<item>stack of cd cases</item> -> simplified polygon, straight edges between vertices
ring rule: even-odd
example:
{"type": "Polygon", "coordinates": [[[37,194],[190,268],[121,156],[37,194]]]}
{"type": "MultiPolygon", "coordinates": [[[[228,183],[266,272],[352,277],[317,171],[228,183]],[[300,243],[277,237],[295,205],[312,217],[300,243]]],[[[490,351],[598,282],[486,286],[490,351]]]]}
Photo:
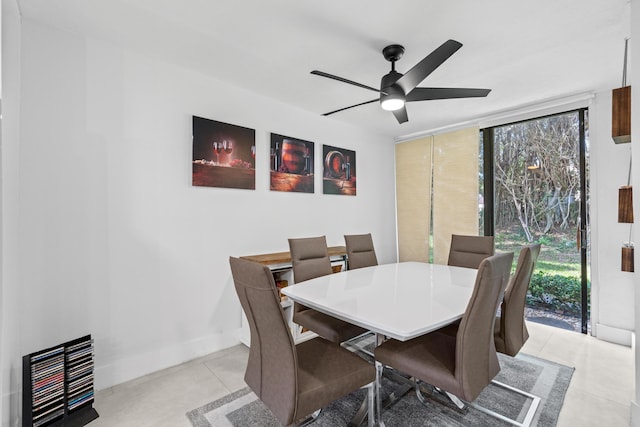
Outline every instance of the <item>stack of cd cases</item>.
{"type": "Polygon", "coordinates": [[[44,350],[23,356],[23,427],[58,426],[83,426],[99,416],[93,407],[94,395],[94,349],[91,335],[87,336],[44,350]]]}

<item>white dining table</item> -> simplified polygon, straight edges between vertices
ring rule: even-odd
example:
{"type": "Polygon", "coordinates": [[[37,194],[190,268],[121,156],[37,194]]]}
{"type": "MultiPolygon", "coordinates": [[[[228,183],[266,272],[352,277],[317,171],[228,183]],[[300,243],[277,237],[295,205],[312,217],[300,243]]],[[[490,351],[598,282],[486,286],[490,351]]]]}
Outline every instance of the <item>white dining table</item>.
{"type": "Polygon", "coordinates": [[[400,262],[345,271],[308,280],[282,289],[282,293],[294,301],[316,310],[359,326],[381,335],[403,341],[417,337],[449,324],[462,317],[472,293],[476,278],[477,270],[466,268],[435,264],[415,262],[400,262]]]}

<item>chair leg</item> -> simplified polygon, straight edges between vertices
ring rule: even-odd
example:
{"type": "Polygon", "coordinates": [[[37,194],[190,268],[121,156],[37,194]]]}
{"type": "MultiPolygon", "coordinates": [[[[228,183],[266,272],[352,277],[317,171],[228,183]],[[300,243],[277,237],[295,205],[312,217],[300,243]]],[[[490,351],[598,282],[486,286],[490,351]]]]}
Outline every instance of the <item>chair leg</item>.
{"type": "Polygon", "coordinates": [[[367,386],[368,392],[368,427],[374,427],[377,421],[379,424],[381,421],[378,417],[376,413],[376,392],[377,388],[376,386],[376,382],[374,381],[367,386]]]}
{"type": "Polygon", "coordinates": [[[426,406],[428,406],[427,403],[426,399],[422,393],[421,389],[421,385],[419,381],[417,380],[415,380],[415,388],[416,396],[421,403],[426,406]]]}
{"type": "Polygon", "coordinates": [[[302,420],[298,423],[297,422],[296,427],[304,427],[309,425],[315,421],[321,413],[321,409],[318,410],[314,412],[306,418],[302,420]]]}
{"type": "Polygon", "coordinates": [[[424,405],[428,407],[427,397],[423,393],[422,386],[428,386],[432,388],[431,394],[434,401],[462,414],[466,413],[467,407],[461,400],[454,395],[439,388],[428,384],[420,380],[416,380],[415,390],[418,400],[424,405]],[[438,398],[434,395],[437,393],[443,396],[442,398],[438,398]]]}
{"type": "MultiPolygon", "coordinates": [[[[518,427],[529,427],[531,424],[541,400],[541,398],[532,394],[526,392],[495,380],[490,381],[495,385],[524,396],[532,401],[522,422],[512,419],[487,408],[481,406],[473,402],[464,402],[456,396],[437,387],[433,388],[448,397],[459,409],[464,409],[466,405],[493,417],[501,420],[518,427]]],[[[416,393],[418,398],[423,404],[426,403],[425,399],[421,392],[419,384],[416,384],[416,393]]]]}
{"type": "Polygon", "coordinates": [[[460,409],[462,409],[466,406],[465,405],[462,400],[461,400],[456,396],[449,392],[445,392],[446,396],[460,409]]]}
{"type": "Polygon", "coordinates": [[[518,427],[529,427],[534,417],[540,402],[542,398],[495,380],[490,381],[495,385],[524,396],[531,400],[531,403],[522,423],[504,416],[503,415],[473,403],[469,403],[470,406],[482,412],[518,427]]]}
{"type": "Polygon", "coordinates": [[[384,426],[377,414],[377,408],[376,404],[377,400],[377,390],[376,381],[375,381],[365,386],[368,391],[367,396],[363,401],[356,413],[347,425],[349,427],[359,427],[364,419],[365,415],[367,416],[368,427],[380,426],[384,426]]]}
{"type": "Polygon", "coordinates": [[[368,413],[370,407],[368,403],[368,396],[361,404],[358,410],[347,425],[347,427],[359,427],[364,419],[366,414],[368,413]]]}
{"type": "Polygon", "coordinates": [[[382,419],[382,407],[381,384],[384,367],[383,364],[376,360],[375,363],[376,372],[375,387],[375,417],[378,422],[380,426],[384,426],[382,419]]]}
{"type": "Polygon", "coordinates": [[[368,356],[373,358],[374,356],[373,352],[369,351],[364,348],[362,348],[355,346],[352,342],[356,340],[360,339],[368,335],[372,335],[373,333],[371,331],[367,331],[357,336],[343,342],[340,344],[343,346],[354,348],[356,352],[360,352],[367,355],[368,356]]]}

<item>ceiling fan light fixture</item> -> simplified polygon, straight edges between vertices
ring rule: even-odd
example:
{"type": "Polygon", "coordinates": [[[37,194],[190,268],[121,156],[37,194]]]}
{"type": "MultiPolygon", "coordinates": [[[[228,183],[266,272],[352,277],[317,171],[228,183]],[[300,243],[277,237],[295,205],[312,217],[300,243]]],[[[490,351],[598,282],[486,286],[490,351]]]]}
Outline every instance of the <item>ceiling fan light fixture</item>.
{"type": "Polygon", "coordinates": [[[405,102],[403,99],[399,98],[388,97],[387,99],[381,100],[381,108],[387,111],[393,111],[401,109],[405,104],[405,102]]]}
{"type": "Polygon", "coordinates": [[[383,110],[390,111],[395,111],[400,109],[404,107],[405,103],[405,96],[403,91],[398,87],[394,85],[386,87],[381,91],[382,93],[380,99],[381,106],[383,110]]]}

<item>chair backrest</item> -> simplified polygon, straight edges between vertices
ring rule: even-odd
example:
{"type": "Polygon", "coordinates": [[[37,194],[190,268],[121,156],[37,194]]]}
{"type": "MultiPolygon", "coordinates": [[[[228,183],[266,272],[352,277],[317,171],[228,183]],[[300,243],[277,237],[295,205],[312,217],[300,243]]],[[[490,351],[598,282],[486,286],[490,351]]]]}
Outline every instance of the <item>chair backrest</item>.
{"type": "Polygon", "coordinates": [[[502,341],[501,345],[496,346],[498,351],[512,356],[516,355],[529,337],[524,318],[524,311],[526,303],[526,296],[541,248],[541,244],[535,244],[523,248],[520,253],[515,273],[511,278],[505,292],[501,308],[499,335],[502,341]]]}
{"type": "Polygon", "coordinates": [[[490,256],[494,255],[494,236],[477,236],[455,235],[452,236],[448,261],[448,265],[470,268],[478,268],[482,260],[490,256]]]}
{"type": "Polygon", "coordinates": [[[459,326],[456,338],[455,375],[464,393],[461,397],[468,401],[473,401],[478,395],[490,382],[500,369],[494,342],[494,333],[495,315],[499,301],[503,294],[509,279],[511,266],[513,259],[513,253],[500,253],[484,259],[479,266],[473,292],[459,326]]]}
{"type": "Polygon", "coordinates": [[[230,264],[235,288],[250,326],[251,342],[245,376],[245,381],[254,392],[276,416],[279,420],[291,420],[296,412],[298,379],[297,374],[297,358],[294,342],[279,298],[271,271],[266,266],[246,260],[230,257],[230,264]]]}
{"type": "Polygon", "coordinates": [[[325,275],[331,274],[332,270],[325,235],[319,237],[288,239],[292,262],[294,282],[297,283],[325,275]]]}
{"type": "Polygon", "coordinates": [[[344,235],[346,246],[348,265],[349,270],[377,265],[378,263],[371,234],[352,235],[344,235]]]}

